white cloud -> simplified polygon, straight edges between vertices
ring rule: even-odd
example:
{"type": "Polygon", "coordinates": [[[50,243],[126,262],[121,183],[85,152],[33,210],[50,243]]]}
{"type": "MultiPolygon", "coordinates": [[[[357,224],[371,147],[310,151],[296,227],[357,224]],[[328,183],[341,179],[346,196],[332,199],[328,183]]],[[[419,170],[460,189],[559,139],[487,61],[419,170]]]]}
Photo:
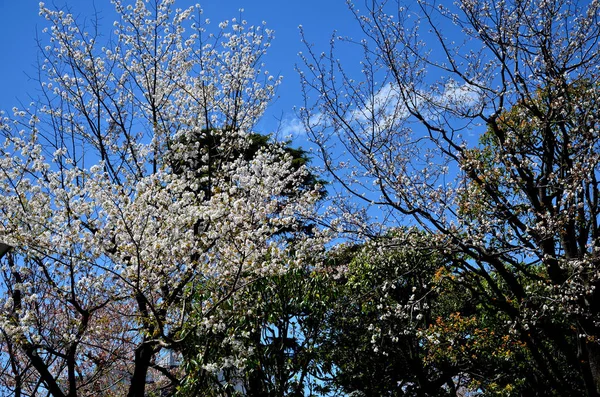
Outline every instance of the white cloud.
{"type": "Polygon", "coordinates": [[[455,80],[449,80],[445,85],[443,94],[438,97],[438,99],[443,105],[475,106],[479,101],[481,97],[481,90],[476,86],[466,83],[459,85],[455,80]]]}
{"type": "Polygon", "coordinates": [[[397,119],[406,117],[408,113],[406,106],[402,103],[397,86],[387,83],[373,96],[365,99],[365,105],[351,112],[351,118],[360,122],[366,122],[375,119],[379,123],[387,122],[389,118],[397,119]]]}
{"type": "MultiPolygon", "coordinates": [[[[369,124],[374,120],[377,129],[381,131],[392,128],[408,118],[410,114],[397,85],[388,83],[373,95],[365,100],[362,106],[350,110],[346,115],[345,122],[352,123],[357,122],[362,125],[369,124]]],[[[439,94],[433,94],[422,91],[408,93],[412,98],[411,106],[416,107],[427,118],[432,116],[424,105],[426,101],[431,105],[445,107],[467,107],[478,106],[481,96],[479,88],[466,83],[460,84],[453,80],[448,80],[439,94]]],[[[288,115],[281,120],[278,131],[281,136],[294,138],[306,136],[307,132],[304,122],[295,115],[288,115]]],[[[309,126],[324,126],[323,123],[329,123],[321,112],[310,115],[309,126]]]]}
{"type": "Polygon", "coordinates": [[[290,136],[294,137],[301,136],[305,135],[306,133],[305,127],[300,119],[296,117],[286,118],[281,121],[279,128],[279,132],[284,136],[290,136]]]}
{"type": "MultiPolygon", "coordinates": [[[[366,99],[364,105],[351,111],[349,120],[361,123],[370,123],[373,119],[380,128],[390,128],[410,116],[409,110],[397,84],[387,83],[376,93],[366,99]]],[[[439,94],[433,94],[423,90],[404,92],[410,102],[409,106],[422,113],[424,117],[428,118],[428,111],[433,110],[430,106],[446,108],[461,108],[479,106],[481,95],[479,87],[466,83],[460,84],[453,80],[448,80],[439,94]]]]}
{"type": "MultiPolygon", "coordinates": [[[[289,136],[294,137],[305,136],[307,132],[304,122],[296,116],[286,117],[281,121],[277,132],[283,136],[289,136]]],[[[322,113],[317,113],[310,116],[310,118],[308,122],[310,126],[318,126],[322,121],[322,113]]]]}

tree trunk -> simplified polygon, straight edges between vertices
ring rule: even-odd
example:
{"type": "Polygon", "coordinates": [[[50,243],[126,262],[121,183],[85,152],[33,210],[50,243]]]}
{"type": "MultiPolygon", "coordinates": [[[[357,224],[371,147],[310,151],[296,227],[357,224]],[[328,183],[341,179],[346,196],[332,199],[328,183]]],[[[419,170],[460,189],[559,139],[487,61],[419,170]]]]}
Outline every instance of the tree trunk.
{"type": "MultiPolygon", "coordinates": [[[[595,396],[600,396],[600,347],[597,341],[587,341],[584,347],[587,353],[587,359],[589,368],[593,382],[593,387],[595,387],[594,394],[589,394],[595,396]]],[[[588,385],[588,389],[590,389],[592,385],[588,385]]]]}
{"type": "Polygon", "coordinates": [[[135,366],[128,394],[128,397],[144,397],[145,393],[146,379],[151,360],[155,352],[154,347],[147,343],[143,343],[135,350],[135,366]]]}

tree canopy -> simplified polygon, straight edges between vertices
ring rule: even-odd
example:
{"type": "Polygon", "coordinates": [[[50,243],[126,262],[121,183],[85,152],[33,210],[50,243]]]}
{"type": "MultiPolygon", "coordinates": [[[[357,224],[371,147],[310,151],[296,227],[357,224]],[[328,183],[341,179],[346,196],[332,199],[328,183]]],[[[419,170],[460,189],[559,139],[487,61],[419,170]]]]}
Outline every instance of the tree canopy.
{"type": "Polygon", "coordinates": [[[173,0],[114,1],[117,16],[112,37],[101,36],[97,19],[83,23],[67,11],[39,5],[48,26],[40,40],[39,99],[0,119],[0,391],[18,396],[332,396],[336,395],[443,396],[600,396],[599,128],[600,2],[568,0],[461,0],[451,4],[373,0],[349,7],[362,37],[332,36],[330,49],[318,49],[308,42],[299,67],[304,105],[298,111],[324,173],[311,167],[309,153],[256,128],[280,82],[262,63],[273,33],[264,26],[233,19],[210,29],[198,6],[179,10],[173,0]],[[358,51],[360,74],[336,55],[341,45],[358,51]]]}
{"type": "MultiPolygon", "coordinates": [[[[597,395],[600,384],[598,365],[598,171],[597,72],[599,64],[599,3],[571,1],[464,1],[449,5],[420,1],[413,4],[388,1],[367,2],[363,11],[353,5],[349,6],[365,35],[360,41],[340,37],[333,40],[331,50],[319,54],[309,45],[302,74],[305,90],[304,124],[315,141],[329,174],[358,201],[383,208],[389,218],[400,224],[411,220],[437,238],[440,249],[454,258],[447,270],[484,308],[501,313],[512,334],[525,347],[537,386],[549,385],[541,394],[597,395]],[[336,57],[336,48],[344,44],[355,45],[362,54],[362,79],[355,78],[336,57]],[[339,146],[345,148],[348,158],[341,162],[336,155],[339,146]]],[[[456,321],[471,321],[461,315],[448,327],[463,327],[456,321]]],[[[473,319],[480,322],[481,312],[473,319]]]]}
{"type": "Polygon", "coordinates": [[[118,1],[113,3],[120,18],[115,24],[116,34],[109,42],[67,12],[39,6],[41,15],[49,21],[48,40],[41,48],[40,83],[43,95],[31,108],[14,110],[14,117],[2,119],[0,240],[14,248],[4,261],[0,320],[5,351],[2,383],[16,395],[37,395],[46,391],[54,396],[107,395],[143,396],[173,390],[182,380],[179,370],[163,363],[165,355],[179,352],[194,334],[188,330],[190,318],[219,328],[214,311],[240,288],[271,274],[278,274],[319,253],[319,236],[302,232],[321,194],[304,165],[301,152],[259,140],[252,130],[280,80],[263,73],[260,60],[270,41],[271,32],[262,26],[247,26],[244,21],[223,23],[216,34],[207,33],[198,8],[176,9],[171,1],[136,2],[133,6],[118,1]],[[146,382],[151,377],[164,376],[168,384],[146,382]],[[288,238],[277,238],[284,230],[288,238]]]}

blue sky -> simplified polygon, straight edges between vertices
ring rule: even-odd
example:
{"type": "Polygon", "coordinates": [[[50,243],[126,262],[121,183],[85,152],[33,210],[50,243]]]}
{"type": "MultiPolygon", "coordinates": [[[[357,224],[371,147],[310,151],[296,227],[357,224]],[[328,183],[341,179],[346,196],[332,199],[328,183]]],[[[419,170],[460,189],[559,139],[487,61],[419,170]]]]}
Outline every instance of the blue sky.
{"type": "MultiPolygon", "coordinates": [[[[244,8],[243,17],[253,25],[266,20],[268,28],[275,30],[275,39],[265,61],[268,71],[284,76],[284,80],[278,91],[278,97],[269,108],[258,128],[269,131],[278,127],[278,119],[291,120],[294,116],[293,105],[301,105],[301,95],[299,79],[293,66],[300,61],[297,54],[305,48],[300,40],[298,25],[303,25],[308,38],[319,49],[326,49],[333,30],[338,29],[340,33],[349,34],[357,27],[343,0],[307,0],[303,1],[259,0],[207,0],[200,2],[205,16],[215,22],[240,16],[239,9],[244,8]]],[[[30,96],[35,95],[36,84],[26,76],[35,76],[37,49],[35,39],[37,33],[43,38],[41,31],[45,21],[38,15],[38,0],[0,0],[0,92],[0,109],[9,110],[20,102],[28,103],[30,96]]],[[[95,7],[100,13],[106,26],[111,26],[113,19],[111,0],[47,0],[47,4],[67,5],[73,9],[75,14],[83,17],[92,15],[95,7]]],[[[192,0],[178,0],[175,6],[183,8],[196,3],[192,0]]]]}

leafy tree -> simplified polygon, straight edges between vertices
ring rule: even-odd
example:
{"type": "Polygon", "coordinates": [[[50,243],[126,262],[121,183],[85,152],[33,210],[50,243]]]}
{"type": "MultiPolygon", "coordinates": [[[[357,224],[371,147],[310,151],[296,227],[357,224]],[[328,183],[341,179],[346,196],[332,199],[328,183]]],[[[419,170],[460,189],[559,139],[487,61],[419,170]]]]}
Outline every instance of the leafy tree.
{"type": "Polygon", "coordinates": [[[49,23],[48,40],[40,46],[42,61],[40,68],[41,98],[28,109],[14,109],[14,116],[0,120],[3,141],[0,151],[0,240],[15,249],[3,259],[0,321],[5,367],[2,382],[15,395],[38,395],[43,392],[53,396],[104,395],[146,396],[170,392],[185,376],[181,368],[173,368],[163,359],[168,352],[180,350],[191,334],[184,333],[191,315],[190,303],[198,294],[204,297],[193,317],[209,326],[219,305],[257,278],[286,272],[292,252],[298,261],[320,248],[319,238],[307,234],[295,241],[272,237],[283,231],[293,234],[305,226],[302,217],[311,217],[320,190],[307,185],[307,170],[293,160],[283,145],[262,146],[252,157],[234,156],[257,142],[251,130],[263,112],[280,79],[266,75],[259,65],[271,38],[270,30],[235,20],[223,22],[214,36],[208,33],[199,8],[175,9],[171,0],[113,4],[120,19],[115,22],[113,40],[103,41],[97,19],[80,23],[66,10],[52,10],[41,4],[40,13],[49,23]],[[149,384],[150,375],[160,380],[149,384]]]}
{"type": "MultiPolygon", "coordinates": [[[[221,326],[203,326],[202,304],[206,298],[200,292],[190,304],[199,311],[197,318],[193,314],[184,331],[193,333],[183,348],[184,364],[190,374],[178,391],[180,395],[229,395],[235,391],[250,395],[304,395],[304,390],[311,387],[313,373],[320,371],[316,359],[315,345],[324,313],[327,309],[326,297],[328,293],[324,278],[314,271],[318,264],[318,257],[314,255],[299,262],[292,256],[285,265],[290,266],[285,273],[261,277],[252,282],[236,295],[222,303],[213,315],[221,326]]],[[[309,160],[306,151],[270,141],[268,136],[255,134],[250,136],[250,144],[239,152],[233,151],[228,154],[232,158],[242,157],[250,159],[262,150],[271,146],[282,148],[282,154],[291,158],[290,166],[295,171],[305,168],[309,160]]],[[[305,173],[300,185],[290,186],[280,194],[293,200],[308,190],[321,197],[326,194],[314,173],[305,173]]],[[[307,219],[302,226],[296,229],[282,228],[275,232],[271,238],[295,241],[299,239],[298,233],[305,236],[314,235],[314,225],[307,219]]]]}
{"type": "Polygon", "coordinates": [[[333,370],[330,384],[345,393],[360,392],[367,395],[430,396],[450,395],[454,396],[464,392],[494,395],[496,390],[525,390],[520,384],[532,373],[526,369],[528,357],[503,321],[502,316],[477,304],[477,300],[472,292],[461,287],[457,273],[450,271],[451,258],[442,255],[430,236],[413,230],[398,229],[378,240],[362,246],[355,246],[332,261],[345,267],[344,278],[337,280],[332,308],[328,313],[320,347],[322,358],[333,370]]]}
{"type": "Polygon", "coordinates": [[[444,259],[432,250],[425,249],[422,243],[423,236],[416,232],[406,232],[398,230],[381,241],[358,247],[353,247],[338,258],[332,257],[332,265],[348,267],[343,271],[344,277],[339,280],[332,308],[328,313],[321,349],[325,359],[334,370],[332,383],[346,393],[361,391],[365,395],[392,395],[396,396],[413,395],[448,395],[447,385],[455,374],[455,369],[438,367],[426,363],[418,331],[431,321],[437,294],[433,285],[433,276],[438,268],[442,267],[444,259]],[[349,255],[348,262],[339,262],[349,255]]]}
{"type": "MultiPolygon", "coordinates": [[[[309,46],[302,75],[307,101],[302,111],[305,126],[319,147],[322,159],[333,178],[357,199],[387,209],[387,219],[407,222],[406,215],[437,236],[444,252],[455,254],[451,270],[460,275],[462,287],[471,291],[480,303],[502,314],[519,342],[525,346],[539,383],[558,395],[598,395],[600,391],[598,263],[598,176],[599,168],[597,71],[600,61],[598,45],[600,5],[596,2],[526,0],[497,2],[461,0],[450,6],[422,0],[412,5],[388,1],[370,1],[363,12],[350,6],[365,35],[362,39],[335,38],[331,52],[317,53],[309,46]],[[352,79],[335,53],[335,46],[353,43],[361,50],[363,80],[352,79]],[[343,145],[349,158],[338,163],[337,145],[343,145]],[[469,136],[485,135],[482,148],[469,136]],[[311,103],[311,94],[319,93],[311,103]]],[[[457,316],[454,327],[471,320],[457,316]]]]}
{"type": "Polygon", "coordinates": [[[332,291],[325,275],[314,272],[305,267],[297,267],[279,276],[268,277],[255,282],[221,306],[216,313],[220,327],[198,328],[190,346],[184,350],[184,359],[192,374],[181,387],[178,395],[204,395],[227,396],[231,395],[270,396],[292,395],[297,396],[314,395],[325,387],[319,380],[326,371],[319,356],[319,343],[323,331],[325,314],[329,309],[332,291]]]}

